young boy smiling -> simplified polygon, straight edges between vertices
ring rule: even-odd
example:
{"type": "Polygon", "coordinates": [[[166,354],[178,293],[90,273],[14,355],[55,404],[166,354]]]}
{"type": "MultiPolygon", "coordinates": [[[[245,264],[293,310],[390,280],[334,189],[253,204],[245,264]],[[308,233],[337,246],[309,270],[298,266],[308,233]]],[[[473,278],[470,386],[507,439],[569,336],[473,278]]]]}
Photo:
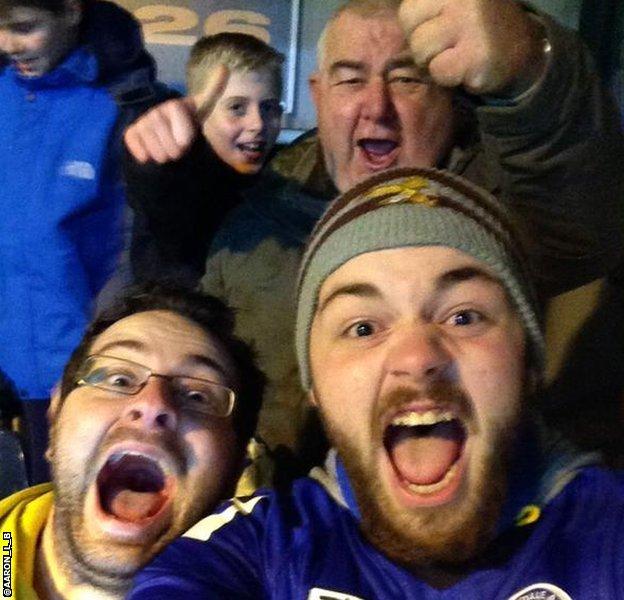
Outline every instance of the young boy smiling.
{"type": "Polygon", "coordinates": [[[131,260],[134,277],[138,280],[168,278],[194,286],[202,275],[210,242],[227,213],[240,202],[242,191],[254,183],[275,144],[281,125],[282,55],[255,37],[237,33],[222,33],[202,38],[193,47],[187,67],[188,96],[161,104],[143,116],[126,131],[125,140],[129,150],[126,172],[129,200],[136,214],[131,251],[131,260]],[[172,123],[175,139],[162,139],[158,158],[150,163],[142,150],[142,135],[157,119],[172,123]]]}

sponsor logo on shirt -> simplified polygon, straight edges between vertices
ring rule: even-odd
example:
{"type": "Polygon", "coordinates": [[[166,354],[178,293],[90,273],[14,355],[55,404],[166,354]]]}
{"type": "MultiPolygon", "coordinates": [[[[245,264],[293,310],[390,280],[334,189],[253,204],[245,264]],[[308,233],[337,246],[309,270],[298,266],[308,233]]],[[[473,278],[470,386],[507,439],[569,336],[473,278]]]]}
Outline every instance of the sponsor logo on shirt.
{"type": "Polygon", "coordinates": [[[518,592],[508,599],[511,600],[572,600],[571,596],[560,588],[552,584],[546,583],[538,583],[529,586],[518,592]]]}
{"type": "Polygon", "coordinates": [[[352,595],[341,592],[333,591],[320,588],[314,588],[310,590],[307,600],[363,600],[362,598],[352,595]]]}
{"type": "Polygon", "coordinates": [[[60,174],[63,176],[79,179],[88,180],[95,180],[95,168],[91,163],[84,161],[70,160],[61,165],[60,174]]]}

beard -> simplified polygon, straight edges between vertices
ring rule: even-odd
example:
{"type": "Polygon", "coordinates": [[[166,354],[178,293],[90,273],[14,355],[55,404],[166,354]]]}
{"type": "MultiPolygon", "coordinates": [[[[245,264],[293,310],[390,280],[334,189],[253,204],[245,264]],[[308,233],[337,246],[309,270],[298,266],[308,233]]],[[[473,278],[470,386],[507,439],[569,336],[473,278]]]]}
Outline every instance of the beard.
{"type": "MultiPolygon", "coordinates": [[[[117,442],[130,439],[137,441],[153,442],[153,435],[134,430],[122,428],[115,431],[100,447],[96,448],[86,464],[84,473],[75,473],[66,468],[63,453],[57,445],[57,426],[51,429],[50,459],[55,491],[53,520],[52,524],[56,559],[72,584],[86,584],[121,597],[127,593],[136,571],[175,537],[180,534],[204,514],[203,507],[197,507],[191,514],[184,514],[184,522],[180,522],[181,515],[176,514],[173,521],[148,545],[119,544],[105,539],[94,540],[85,534],[85,514],[86,498],[90,485],[96,485],[97,474],[94,470],[110,447],[117,442]]],[[[185,464],[184,453],[174,434],[158,434],[159,445],[169,453],[176,464],[179,476],[184,472],[185,464]]]]}
{"type": "MultiPolygon", "coordinates": [[[[449,384],[435,384],[421,395],[455,411],[468,433],[480,436],[481,456],[472,456],[468,463],[464,478],[453,500],[443,505],[414,508],[404,508],[397,505],[376,469],[372,453],[363,451],[352,442],[353,438],[324,419],[329,437],[343,462],[353,489],[361,516],[360,528],[367,539],[391,560],[409,568],[430,567],[451,568],[464,565],[479,554],[493,538],[507,493],[509,466],[519,424],[523,418],[519,408],[503,424],[485,423],[478,429],[471,408],[472,404],[461,390],[449,384]]],[[[414,390],[400,389],[380,399],[371,424],[371,450],[374,443],[384,444],[383,415],[394,408],[398,409],[414,399],[414,390]]]]}

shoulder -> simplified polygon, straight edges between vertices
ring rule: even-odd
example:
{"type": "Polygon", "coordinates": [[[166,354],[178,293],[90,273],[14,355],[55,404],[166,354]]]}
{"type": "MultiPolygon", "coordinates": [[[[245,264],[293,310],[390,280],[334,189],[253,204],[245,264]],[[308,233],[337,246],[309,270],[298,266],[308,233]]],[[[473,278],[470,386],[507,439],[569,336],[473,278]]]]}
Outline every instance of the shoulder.
{"type": "Polygon", "coordinates": [[[233,498],[221,506],[215,513],[201,520],[186,532],[182,537],[202,541],[206,541],[223,534],[233,534],[248,527],[259,527],[267,532],[275,528],[285,532],[292,528],[298,528],[310,522],[317,526],[323,522],[331,522],[335,512],[343,510],[329,495],[322,484],[308,476],[293,482],[289,489],[275,490],[260,490],[251,496],[233,498]]]}
{"type": "Polygon", "coordinates": [[[273,179],[263,177],[253,188],[245,191],[242,202],[231,211],[222,224],[214,238],[211,250],[211,254],[226,248],[232,252],[249,252],[265,239],[276,236],[280,231],[274,218],[275,206],[279,201],[276,195],[284,193],[280,183],[273,179]]]}
{"type": "Polygon", "coordinates": [[[326,200],[313,197],[306,193],[296,181],[289,180],[267,169],[265,174],[254,187],[245,191],[244,200],[227,218],[216,237],[212,249],[213,253],[223,248],[227,248],[234,252],[248,252],[254,249],[263,241],[272,238],[283,248],[302,248],[315,223],[322,214],[327,204],[326,200]]]}
{"type": "Polygon", "coordinates": [[[583,469],[575,479],[569,484],[572,489],[574,494],[581,494],[583,498],[597,495],[603,497],[605,501],[618,505],[624,506],[624,471],[608,469],[604,467],[593,466],[583,469]]]}
{"type": "Polygon", "coordinates": [[[616,535],[619,540],[624,533],[624,472],[598,467],[586,467],[545,507],[545,513],[565,515],[567,523],[566,527],[570,529],[592,529],[596,532],[602,531],[607,535],[616,535]],[[617,523],[618,527],[613,526],[617,523]]]}
{"type": "Polygon", "coordinates": [[[33,528],[38,530],[46,520],[54,500],[53,489],[51,483],[46,483],[24,489],[0,500],[0,525],[2,529],[15,527],[19,522],[20,528],[24,528],[29,530],[33,528]]]}
{"type": "Polygon", "coordinates": [[[277,152],[270,164],[270,168],[275,172],[303,183],[309,177],[318,155],[320,147],[316,128],[303,134],[286,146],[277,152]]]}
{"type": "Polygon", "coordinates": [[[357,525],[348,511],[333,500],[320,483],[310,478],[304,478],[294,482],[289,490],[260,492],[249,498],[229,501],[213,515],[201,521],[180,538],[174,541],[137,577],[131,598],[159,598],[172,597],[184,590],[186,598],[193,592],[203,598],[253,598],[264,597],[297,598],[301,597],[310,573],[318,569],[318,557],[328,553],[328,541],[333,540],[332,546],[343,547],[352,536],[358,536],[357,525]]]}
{"type": "Polygon", "coordinates": [[[183,538],[206,542],[216,533],[225,531],[229,528],[235,528],[246,525],[253,521],[258,521],[264,519],[273,499],[273,492],[261,493],[261,492],[246,498],[233,498],[224,505],[216,512],[202,519],[183,534],[183,538]]]}

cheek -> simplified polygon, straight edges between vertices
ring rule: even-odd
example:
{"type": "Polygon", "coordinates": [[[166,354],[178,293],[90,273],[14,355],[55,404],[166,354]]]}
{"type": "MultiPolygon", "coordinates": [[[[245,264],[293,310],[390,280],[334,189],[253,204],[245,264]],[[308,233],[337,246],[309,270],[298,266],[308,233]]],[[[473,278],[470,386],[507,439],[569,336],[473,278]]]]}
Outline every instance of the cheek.
{"type": "Polygon", "coordinates": [[[401,127],[404,137],[404,147],[407,152],[415,153],[421,157],[419,166],[431,166],[437,163],[441,154],[450,142],[452,136],[454,120],[450,97],[441,96],[438,92],[425,92],[417,96],[405,97],[396,103],[397,110],[401,123],[401,127]]]}
{"type": "Polygon", "coordinates": [[[54,449],[54,461],[62,461],[65,468],[84,476],[85,468],[93,458],[102,441],[113,424],[115,420],[113,416],[108,414],[97,407],[80,407],[64,406],[54,427],[52,444],[54,449]],[[89,418],[84,418],[84,414],[89,414],[89,418]]]}
{"type": "Polygon", "coordinates": [[[228,478],[233,467],[236,454],[236,437],[231,426],[209,429],[197,427],[191,425],[183,435],[188,461],[190,477],[212,487],[219,486],[224,479],[228,478]]]}
{"type": "Polygon", "coordinates": [[[335,140],[338,139],[343,140],[356,125],[359,112],[359,102],[356,95],[352,93],[337,93],[329,93],[326,99],[322,104],[319,111],[319,128],[326,130],[326,135],[335,140]]]}
{"type": "Polygon", "coordinates": [[[210,118],[206,120],[202,129],[205,137],[214,148],[229,148],[236,137],[240,132],[240,128],[234,123],[227,119],[222,115],[212,113],[210,118]]]}
{"type": "Polygon", "coordinates": [[[518,404],[522,399],[524,383],[524,344],[521,340],[516,343],[511,343],[509,339],[491,343],[483,342],[475,344],[471,351],[471,364],[464,364],[462,369],[462,382],[473,401],[477,411],[482,417],[492,421],[503,421],[517,411],[518,404]]]}
{"type": "Polygon", "coordinates": [[[324,414],[334,423],[342,429],[354,429],[360,421],[367,418],[367,414],[372,408],[379,385],[380,377],[375,363],[361,354],[330,350],[319,354],[319,358],[312,361],[312,370],[317,398],[324,414]]]}
{"type": "Polygon", "coordinates": [[[27,37],[26,41],[24,45],[29,51],[34,52],[43,52],[50,53],[54,51],[54,45],[51,43],[49,34],[46,32],[40,32],[27,37]]]}

